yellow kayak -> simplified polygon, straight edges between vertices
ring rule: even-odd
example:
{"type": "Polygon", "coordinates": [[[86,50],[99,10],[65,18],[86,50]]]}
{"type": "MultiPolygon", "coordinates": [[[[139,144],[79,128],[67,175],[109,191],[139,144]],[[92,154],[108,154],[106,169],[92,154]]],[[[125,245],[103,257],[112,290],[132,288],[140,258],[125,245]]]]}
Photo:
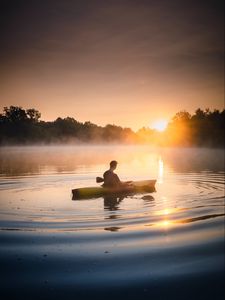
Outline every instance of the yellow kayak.
{"type": "Polygon", "coordinates": [[[115,194],[128,194],[132,193],[153,192],[157,191],[155,189],[156,180],[145,180],[141,181],[133,181],[129,184],[123,184],[120,186],[111,188],[102,186],[98,187],[89,187],[77,188],[72,190],[73,200],[85,199],[102,197],[106,195],[115,194]]]}

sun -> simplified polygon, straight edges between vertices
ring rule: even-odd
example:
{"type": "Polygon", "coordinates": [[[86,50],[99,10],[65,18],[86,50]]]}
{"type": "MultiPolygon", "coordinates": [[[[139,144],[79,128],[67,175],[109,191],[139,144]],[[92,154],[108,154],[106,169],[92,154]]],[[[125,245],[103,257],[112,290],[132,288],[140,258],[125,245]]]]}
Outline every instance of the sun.
{"type": "Polygon", "coordinates": [[[151,125],[151,128],[156,130],[162,132],[166,129],[168,125],[168,121],[164,119],[162,119],[154,121],[151,125]]]}

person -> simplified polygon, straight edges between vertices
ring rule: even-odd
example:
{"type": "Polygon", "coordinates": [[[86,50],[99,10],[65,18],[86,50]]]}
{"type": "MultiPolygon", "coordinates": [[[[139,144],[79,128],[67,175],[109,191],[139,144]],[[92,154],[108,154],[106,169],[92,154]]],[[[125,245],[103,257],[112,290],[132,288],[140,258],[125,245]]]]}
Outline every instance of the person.
{"type": "Polygon", "coordinates": [[[114,160],[110,162],[110,166],[109,170],[108,170],[103,174],[104,182],[104,187],[118,187],[124,185],[128,185],[132,182],[130,181],[124,182],[120,181],[120,180],[117,174],[114,173],[114,171],[116,168],[118,163],[116,163],[118,162],[114,160]]]}

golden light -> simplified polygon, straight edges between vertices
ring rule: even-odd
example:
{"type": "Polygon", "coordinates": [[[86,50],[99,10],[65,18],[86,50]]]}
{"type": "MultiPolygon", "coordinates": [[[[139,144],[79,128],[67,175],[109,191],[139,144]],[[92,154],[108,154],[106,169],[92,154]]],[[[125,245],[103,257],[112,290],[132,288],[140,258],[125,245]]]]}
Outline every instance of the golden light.
{"type": "Polygon", "coordinates": [[[163,183],[164,166],[163,159],[162,161],[161,156],[158,161],[158,183],[163,183]]]}
{"type": "Polygon", "coordinates": [[[162,120],[156,120],[156,121],[152,123],[151,128],[161,132],[165,130],[166,129],[168,125],[168,121],[164,119],[160,119],[162,120]]]}
{"type": "Polygon", "coordinates": [[[161,221],[156,223],[156,227],[157,226],[164,229],[169,229],[169,226],[170,228],[173,224],[174,223],[170,220],[166,219],[162,220],[161,221]]]}
{"type": "Polygon", "coordinates": [[[171,215],[178,212],[178,213],[183,210],[180,208],[164,208],[161,210],[159,210],[154,213],[155,215],[160,216],[166,216],[171,215]]]}
{"type": "Polygon", "coordinates": [[[165,215],[169,215],[170,214],[170,210],[168,209],[164,209],[163,214],[165,215]]]}
{"type": "Polygon", "coordinates": [[[161,222],[161,225],[164,227],[169,227],[167,226],[171,225],[171,221],[167,220],[165,220],[161,222]]]}

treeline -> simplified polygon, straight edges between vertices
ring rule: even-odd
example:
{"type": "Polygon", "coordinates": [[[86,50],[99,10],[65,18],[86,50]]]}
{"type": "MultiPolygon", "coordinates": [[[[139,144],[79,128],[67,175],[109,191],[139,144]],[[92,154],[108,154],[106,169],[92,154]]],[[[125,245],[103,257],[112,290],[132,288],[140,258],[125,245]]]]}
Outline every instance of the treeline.
{"type": "Polygon", "coordinates": [[[28,109],[26,110],[21,107],[14,106],[4,107],[3,112],[0,116],[0,145],[11,144],[64,143],[145,143],[164,146],[206,146],[219,147],[224,146],[224,124],[225,110],[221,111],[217,110],[211,111],[208,109],[204,110],[198,109],[193,116],[185,111],[178,112],[173,118],[165,131],[161,133],[155,130],[144,127],[136,132],[129,128],[125,128],[111,124],[102,127],[88,121],[83,123],[78,121],[71,117],[63,118],[58,117],[55,121],[47,122],[40,120],[41,116],[40,112],[34,109],[28,109]]]}
{"type": "Polygon", "coordinates": [[[196,113],[192,115],[186,111],[181,111],[176,114],[171,121],[168,126],[164,134],[164,143],[169,145],[178,146],[199,146],[220,147],[224,147],[225,132],[224,130],[225,110],[221,111],[217,110],[210,111],[209,109],[204,110],[204,111],[199,108],[194,112],[196,113]]]}
{"type": "Polygon", "coordinates": [[[83,123],[78,121],[71,117],[61,118],[60,117],[51,122],[47,122],[40,120],[41,116],[40,112],[34,109],[24,109],[21,107],[12,106],[8,107],[4,107],[3,112],[0,116],[0,144],[14,144],[47,143],[81,142],[85,143],[112,142],[130,142],[135,140],[135,133],[129,128],[123,128],[119,126],[109,124],[104,127],[95,124],[88,121],[83,123]]]}

